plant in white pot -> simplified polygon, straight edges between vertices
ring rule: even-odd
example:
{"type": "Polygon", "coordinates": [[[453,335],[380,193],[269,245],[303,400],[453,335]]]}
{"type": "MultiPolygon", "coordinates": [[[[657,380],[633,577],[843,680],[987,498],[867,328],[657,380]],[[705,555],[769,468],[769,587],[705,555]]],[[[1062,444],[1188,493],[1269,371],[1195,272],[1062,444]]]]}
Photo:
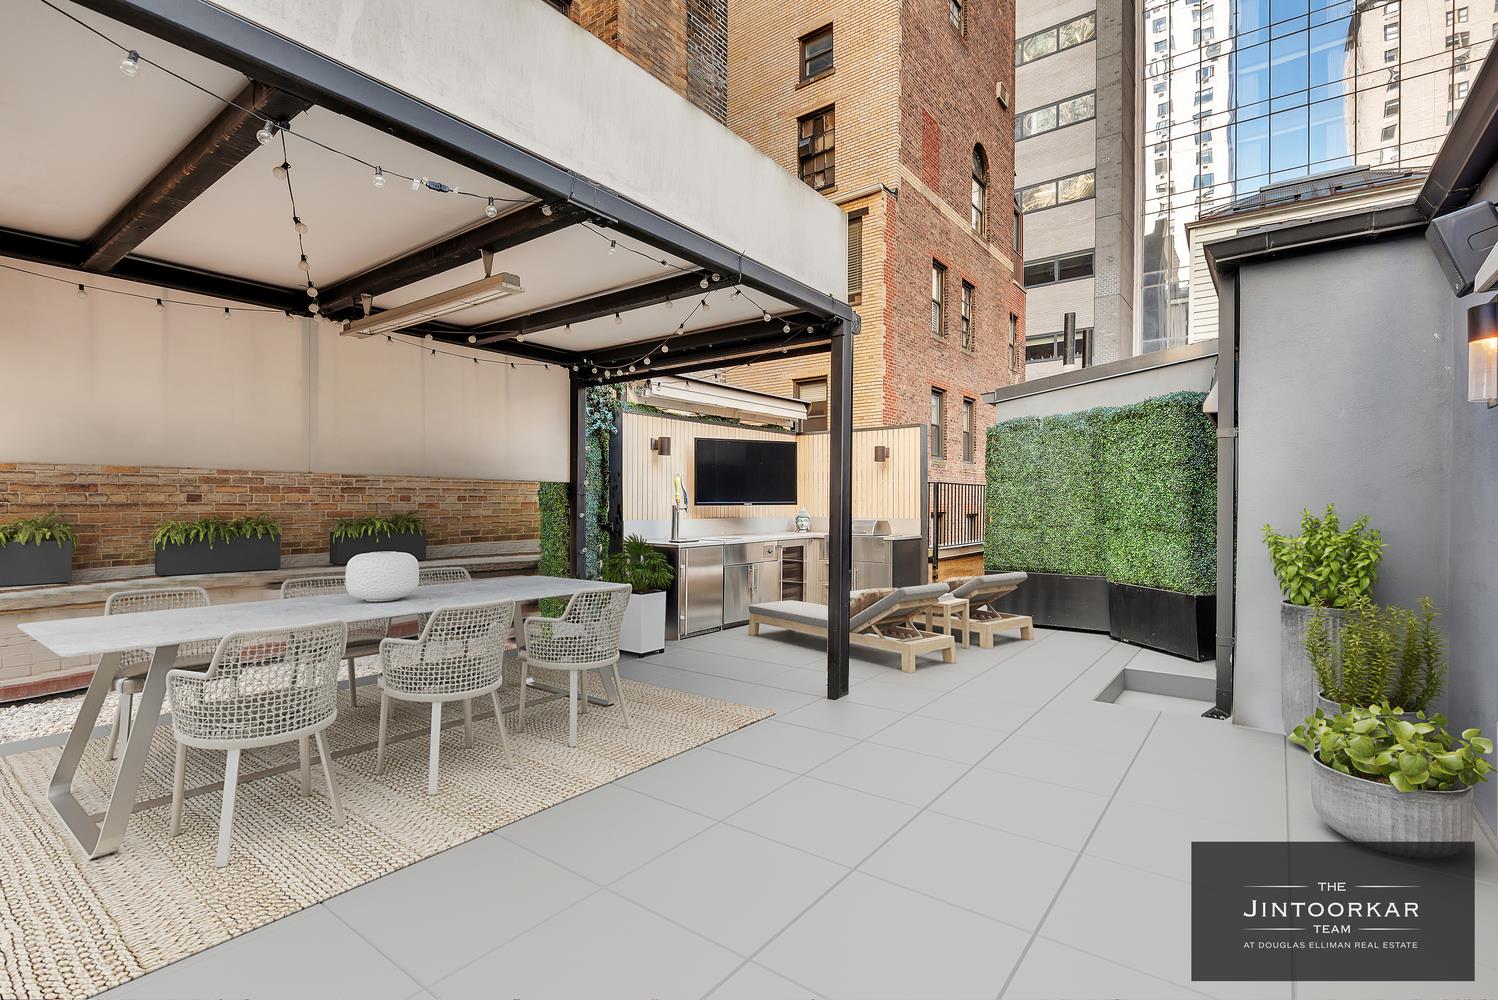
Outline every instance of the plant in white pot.
{"type": "Polygon", "coordinates": [[[633,589],[621,632],[621,650],[642,655],[661,652],[665,649],[666,588],[670,586],[675,574],[664,554],[638,535],[630,535],[624,539],[621,550],[608,555],[603,562],[600,575],[607,582],[627,584],[633,589]]]}
{"type": "Polygon", "coordinates": [[[1365,707],[1385,701],[1406,717],[1430,710],[1446,686],[1447,668],[1444,639],[1436,625],[1437,611],[1429,597],[1421,599],[1419,612],[1395,606],[1381,608],[1364,594],[1350,601],[1334,641],[1328,610],[1316,605],[1306,636],[1305,649],[1316,679],[1318,708],[1332,716],[1346,706],[1365,707]]]}
{"type": "Polygon", "coordinates": [[[1370,530],[1367,514],[1342,530],[1334,505],[1328,505],[1322,518],[1303,510],[1299,536],[1281,535],[1266,523],[1263,536],[1285,600],[1281,607],[1281,688],[1282,722],[1287,734],[1315,708],[1316,678],[1304,647],[1316,604],[1326,607],[1333,651],[1339,647],[1337,637],[1350,602],[1372,593],[1384,544],[1377,530],[1370,530]]]}
{"type": "Polygon", "coordinates": [[[1366,708],[1353,707],[1332,716],[1318,708],[1288,739],[1312,752],[1312,803],[1324,822],[1343,836],[1382,851],[1408,857],[1439,857],[1453,853],[1472,840],[1471,787],[1486,780],[1493,767],[1487,757],[1493,753],[1493,743],[1473,727],[1454,737],[1446,728],[1447,720],[1439,714],[1426,718],[1422,712],[1413,720],[1402,717],[1386,701],[1366,708]]]}

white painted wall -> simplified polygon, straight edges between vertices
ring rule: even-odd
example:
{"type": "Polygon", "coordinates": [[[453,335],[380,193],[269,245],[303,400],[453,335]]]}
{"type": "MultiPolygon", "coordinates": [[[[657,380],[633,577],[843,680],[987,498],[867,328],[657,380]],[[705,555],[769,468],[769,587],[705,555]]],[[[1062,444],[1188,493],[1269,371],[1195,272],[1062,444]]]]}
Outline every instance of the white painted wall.
{"type": "MultiPolygon", "coordinates": [[[[97,291],[80,300],[73,285],[0,268],[0,462],[117,464],[561,481],[568,477],[568,381],[563,369],[472,363],[477,352],[432,357],[411,338],[344,339],[332,324],[275,313],[235,312],[228,321],[213,309],[169,305],[161,312],[152,301],[97,291]]],[[[158,289],[88,275],[87,282],[156,296],[158,289]]],[[[67,271],[9,262],[76,282],[79,276],[67,271]]],[[[171,292],[168,298],[206,302],[213,300],[171,292]]]]}
{"type": "Polygon", "coordinates": [[[715,120],[547,4],[531,0],[447,0],[440,4],[414,4],[407,0],[218,0],[218,5],[623,194],[664,215],[836,298],[846,300],[847,223],[843,212],[715,120]]]}

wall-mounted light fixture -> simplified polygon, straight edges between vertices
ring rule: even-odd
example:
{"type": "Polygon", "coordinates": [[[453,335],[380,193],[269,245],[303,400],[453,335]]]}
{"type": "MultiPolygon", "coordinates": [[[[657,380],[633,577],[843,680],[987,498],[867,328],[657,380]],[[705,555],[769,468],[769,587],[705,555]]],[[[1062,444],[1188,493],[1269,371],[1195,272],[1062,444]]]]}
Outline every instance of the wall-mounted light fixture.
{"type": "Polygon", "coordinates": [[[876,445],[874,449],[874,461],[877,463],[883,463],[887,461],[889,457],[889,447],[885,445],[876,445]]]}
{"type": "Polygon", "coordinates": [[[1468,360],[1468,400],[1475,402],[1486,402],[1490,408],[1498,404],[1498,297],[1491,301],[1469,308],[1467,315],[1469,355],[1468,360]]]}
{"type": "Polygon", "coordinates": [[[661,457],[669,456],[671,451],[671,438],[665,436],[651,439],[650,446],[652,451],[656,452],[661,457]]]}

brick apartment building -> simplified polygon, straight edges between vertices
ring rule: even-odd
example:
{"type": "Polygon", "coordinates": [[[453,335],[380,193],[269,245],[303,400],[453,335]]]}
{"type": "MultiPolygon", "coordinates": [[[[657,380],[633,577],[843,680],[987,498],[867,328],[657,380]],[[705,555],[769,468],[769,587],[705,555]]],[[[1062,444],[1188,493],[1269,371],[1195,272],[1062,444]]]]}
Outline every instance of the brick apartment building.
{"type": "MultiPolygon", "coordinates": [[[[854,417],[858,426],[928,423],[932,426],[931,481],[981,482],[984,427],[992,420],[980,393],[1024,378],[1024,295],[1017,268],[1013,148],[1014,0],[730,0],[574,0],[567,13],[844,208],[849,218],[850,294],[863,322],[855,350],[854,417]]],[[[815,356],[733,369],[723,376],[734,384],[818,402],[826,398],[827,360],[815,356]]]]}

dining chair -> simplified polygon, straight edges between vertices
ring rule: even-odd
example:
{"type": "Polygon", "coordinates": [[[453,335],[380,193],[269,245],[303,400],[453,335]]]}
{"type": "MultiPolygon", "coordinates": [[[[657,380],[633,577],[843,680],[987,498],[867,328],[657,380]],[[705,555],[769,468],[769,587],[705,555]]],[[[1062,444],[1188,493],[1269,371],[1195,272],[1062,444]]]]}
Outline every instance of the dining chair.
{"type": "MultiPolygon", "coordinates": [[[[471,582],[471,575],[465,567],[459,566],[437,566],[420,568],[418,586],[424,586],[463,582],[471,582]]],[[[424,629],[429,615],[420,613],[416,618],[416,629],[418,633],[424,629]]]]}
{"type": "MultiPolygon", "coordinates": [[[[117,704],[108,747],[108,759],[115,760],[128,741],[133,718],[135,696],[143,691],[145,676],[153,654],[151,649],[135,649],[122,653],[115,681],[117,704]]],[[[110,595],[106,600],[104,612],[105,616],[209,606],[211,601],[205,589],[198,587],[162,587],[119,591],[110,595]]],[[[181,644],[177,650],[176,665],[185,669],[205,669],[217,648],[218,640],[203,640],[181,644]]]]}
{"type": "MultiPolygon", "coordinates": [[[[614,680],[614,696],[620,708],[625,728],[631,728],[618,670],[620,634],[631,591],[628,586],[580,591],[571,597],[562,616],[556,618],[537,616],[526,617],[524,625],[525,648],[521,650],[521,687],[517,727],[523,731],[527,692],[532,670],[537,668],[568,673],[569,746],[576,747],[580,679],[598,671],[607,694],[609,671],[614,680]]],[[[587,696],[583,685],[584,711],[587,696]]]]}
{"type": "Polygon", "coordinates": [[[241,752],[296,741],[300,750],[302,796],[311,794],[309,739],[316,741],[336,827],[345,821],[324,733],[336,717],[339,662],[347,642],[347,626],[339,620],[300,627],[242,631],[223,637],[206,672],[174,669],[167,674],[176,742],[170,829],[172,837],[181,832],[187,747],[227,752],[215,867],[228,865],[232,822],[241,752]]]}
{"type": "MultiPolygon", "coordinates": [[[[357,709],[357,686],[356,661],[358,657],[378,655],[380,642],[389,635],[390,619],[377,619],[349,624],[347,645],[343,653],[347,666],[350,706],[357,709]]],[[[307,597],[330,593],[346,593],[345,580],[340,574],[289,578],[281,584],[281,599],[307,597]]]]}
{"type": "Polygon", "coordinates": [[[492,701],[506,767],[513,767],[513,757],[498,692],[503,680],[503,667],[515,612],[512,601],[441,607],[432,612],[419,637],[412,639],[386,638],[381,644],[380,710],[375,773],[384,774],[388,719],[392,701],[430,702],[431,712],[427,794],[436,795],[443,705],[457,700],[464,703],[464,747],[472,747],[472,699],[488,695],[492,701]]]}

